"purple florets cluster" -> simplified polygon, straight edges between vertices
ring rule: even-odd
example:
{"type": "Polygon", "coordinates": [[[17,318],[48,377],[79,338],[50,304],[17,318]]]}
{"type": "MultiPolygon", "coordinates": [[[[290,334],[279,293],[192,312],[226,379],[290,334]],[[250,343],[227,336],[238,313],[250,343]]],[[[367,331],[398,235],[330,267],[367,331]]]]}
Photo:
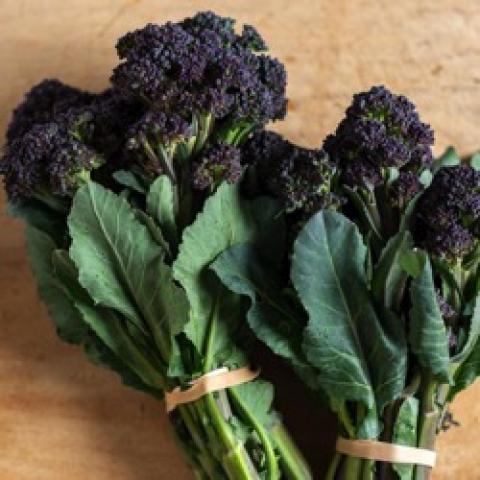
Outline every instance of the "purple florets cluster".
{"type": "Polygon", "coordinates": [[[453,167],[444,167],[437,172],[430,186],[420,198],[416,208],[416,223],[415,232],[417,243],[422,247],[436,255],[452,260],[464,257],[475,247],[478,236],[478,226],[480,218],[480,172],[467,165],[461,165],[453,167]]]}
{"type": "Polygon", "coordinates": [[[201,190],[208,189],[212,189],[219,185],[222,181],[226,181],[230,183],[236,182],[240,177],[242,173],[241,158],[241,154],[239,149],[233,146],[223,143],[218,143],[207,150],[201,158],[193,164],[193,186],[197,189],[201,190]]]}
{"type": "Polygon", "coordinates": [[[93,130],[89,140],[91,146],[103,154],[104,156],[109,157],[115,162],[122,154],[127,137],[127,133],[130,126],[139,120],[145,112],[145,107],[140,103],[130,98],[127,98],[115,89],[111,88],[103,92],[94,96],[92,103],[86,109],[91,119],[93,130]]]}
{"type": "Polygon", "coordinates": [[[38,123],[45,123],[53,120],[73,107],[83,106],[92,101],[95,96],[64,84],[56,80],[49,79],[43,81],[31,89],[25,96],[25,100],[14,110],[12,118],[6,133],[7,145],[11,143],[17,138],[23,135],[34,125],[38,123]]]}
{"type": "MultiPolygon", "coordinates": [[[[47,80],[34,87],[26,96],[24,101],[15,111],[7,135],[7,142],[4,154],[0,162],[0,173],[4,175],[5,186],[9,197],[14,200],[31,197],[41,190],[62,196],[73,194],[75,187],[89,171],[103,163],[104,148],[114,134],[112,128],[122,117],[119,112],[111,107],[113,95],[110,91],[97,95],[79,91],[56,80],[47,80]]],[[[121,142],[117,137],[115,143],[121,142]]]]}
{"type": "Polygon", "coordinates": [[[420,180],[418,174],[410,171],[400,171],[398,178],[393,181],[390,187],[389,192],[390,199],[393,206],[403,209],[408,203],[414,197],[424,188],[420,180]]]}
{"type": "Polygon", "coordinates": [[[61,196],[70,195],[87,172],[101,164],[102,160],[95,151],[73,138],[63,126],[53,122],[33,125],[28,132],[12,141],[0,166],[0,173],[4,174],[6,189],[9,197],[14,200],[30,197],[45,190],[61,196]]]}
{"type": "Polygon", "coordinates": [[[177,115],[168,115],[163,112],[157,111],[147,111],[143,116],[128,129],[127,137],[129,140],[129,146],[133,147],[137,144],[141,143],[145,139],[154,144],[167,144],[176,141],[181,138],[187,137],[190,133],[190,124],[177,115]]]}
{"type": "Polygon", "coordinates": [[[351,106],[347,109],[345,118],[340,123],[335,133],[326,138],[324,148],[342,172],[343,181],[351,187],[361,187],[373,189],[383,182],[386,168],[393,167],[401,171],[420,171],[431,166],[433,159],[431,147],[434,141],[433,132],[429,126],[421,121],[414,105],[405,96],[393,94],[383,86],[376,86],[365,92],[355,95],[351,106]]]}
{"type": "Polygon", "coordinates": [[[219,17],[209,11],[177,23],[168,23],[162,26],[151,24],[142,29],[129,33],[120,39],[117,45],[118,54],[124,61],[113,71],[112,82],[123,91],[141,98],[164,112],[181,114],[188,119],[196,112],[213,114],[217,119],[225,117],[250,121],[255,124],[261,125],[272,119],[282,118],[285,114],[286,106],[285,92],[286,74],[283,65],[271,58],[255,52],[265,49],[265,44],[254,27],[245,27],[242,35],[235,34],[233,19],[219,17]]]}
{"type": "Polygon", "coordinates": [[[330,191],[330,184],[334,171],[325,152],[321,150],[310,149],[299,147],[289,142],[274,132],[262,131],[254,135],[244,147],[244,157],[246,162],[254,166],[256,173],[256,179],[260,190],[265,190],[282,200],[287,212],[300,212],[305,215],[309,215],[336,202],[335,198],[330,191]]]}

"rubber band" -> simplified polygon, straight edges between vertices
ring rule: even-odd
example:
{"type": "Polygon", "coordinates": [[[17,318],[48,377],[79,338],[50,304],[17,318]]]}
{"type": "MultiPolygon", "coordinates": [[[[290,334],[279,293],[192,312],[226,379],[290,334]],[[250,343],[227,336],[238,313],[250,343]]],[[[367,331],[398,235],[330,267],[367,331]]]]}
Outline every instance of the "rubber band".
{"type": "Polygon", "coordinates": [[[247,366],[234,370],[230,371],[226,368],[221,368],[208,373],[197,379],[190,382],[190,387],[184,390],[177,386],[173,391],[165,393],[166,410],[168,414],[179,405],[193,402],[200,399],[207,394],[252,381],[259,376],[260,370],[253,371],[247,366]]]}
{"type": "Polygon", "coordinates": [[[436,462],[436,452],[431,450],[371,440],[354,440],[340,437],[337,439],[336,452],[356,457],[378,461],[393,463],[412,464],[430,467],[434,467],[436,462]]]}

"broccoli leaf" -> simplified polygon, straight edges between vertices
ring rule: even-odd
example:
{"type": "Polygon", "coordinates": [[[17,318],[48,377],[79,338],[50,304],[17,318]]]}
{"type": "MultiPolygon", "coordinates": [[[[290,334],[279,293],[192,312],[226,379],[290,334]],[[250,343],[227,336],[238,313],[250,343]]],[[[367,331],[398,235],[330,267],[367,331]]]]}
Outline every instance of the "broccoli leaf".
{"type": "Polygon", "coordinates": [[[457,152],[453,146],[449,146],[441,156],[436,159],[433,165],[433,173],[435,174],[440,168],[445,167],[455,166],[460,164],[461,160],[457,152]]]}
{"type": "Polygon", "coordinates": [[[480,341],[479,337],[480,329],[480,296],[477,296],[472,316],[470,322],[470,329],[466,343],[461,352],[452,359],[452,367],[456,372],[454,378],[454,384],[451,388],[449,394],[449,401],[451,401],[455,395],[466,388],[475,381],[480,374],[480,341]]]}
{"type": "Polygon", "coordinates": [[[33,227],[40,231],[44,232],[49,235],[54,242],[58,245],[63,239],[63,235],[66,227],[65,222],[65,217],[38,200],[32,199],[26,199],[13,202],[9,201],[7,205],[8,214],[13,217],[20,218],[33,227]]]}
{"type": "Polygon", "coordinates": [[[118,314],[112,310],[92,305],[87,302],[83,302],[76,300],[75,304],[81,313],[84,320],[115,356],[145,384],[156,389],[160,389],[164,387],[160,373],[161,369],[161,365],[156,366],[149,356],[147,352],[141,350],[135,343],[134,339],[129,335],[127,330],[118,314]]]}
{"type": "Polygon", "coordinates": [[[170,268],[162,262],[164,252],[153,240],[146,228],[136,219],[134,211],[125,200],[93,182],[89,182],[77,192],[74,198],[72,210],[68,220],[72,242],[70,254],[78,269],[80,283],[88,292],[96,304],[112,308],[121,314],[142,332],[150,331],[165,361],[169,358],[172,338],[182,331],[187,318],[188,306],[182,290],[173,283],[170,268]]]}
{"type": "Polygon", "coordinates": [[[374,297],[378,304],[383,306],[387,309],[394,309],[398,305],[398,301],[402,296],[403,291],[408,275],[402,267],[400,263],[401,258],[413,245],[413,241],[411,235],[408,231],[403,231],[390,238],[382,252],[378,262],[374,269],[371,288],[374,297]]]}
{"type": "Polygon", "coordinates": [[[66,252],[57,250],[53,240],[45,233],[31,226],[27,226],[26,234],[30,262],[37,282],[40,295],[47,306],[49,313],[56,326],[59,337],[66,342],[82,345],[91,361],[113,370],[120,375],[124,384],[159,397],[160,393],[158,388],[153,389],[127,367],[122,357],[117,357],[90,328],[75,305],[74,297],[80,295],[84,302],[88,298],[78,284],[78,289],[72,288],[73,283],[72,278],[75,274],[75,270],[70,269],[69,263],[65,261],[64,256],[66,252]]]}
{"type": "Polygon", "coordinates": [[[315,370],[308,365],[302,350],[302,332],[307,320],[304,311],[292,304],[288,297],[282,294],[281,284],[272,268],[268,268],[263,262],[258,250],[252,244],[240,244],[232,247],[221,254],[213,263],[211,267],[226,286],[235,293],[248,296],[251,301],[251,306],[248,311],[247,318],[250,327],[259,339],[264,343],[276,354],[290,362],[298,374],[312,388],[317,389],[315,370]]]}
{"type": "Polygon", "coordinates": [[[175,216],[175,201],[174,190],[171,181],[166,175],[162,175],[153,182],[147,196],[147,212],[157,223],[168,242],[172,251],[176,251],[178,243],[178,237],[175,216]]]}
{"type": "Polygon", "coordinates": [[[365,262],[367,251],[357,227],[345,217],[336,213],[325,211],[317,214],[307,223],[295,242],[292,264],[292,281],[309,316],[309,321],[304,334],[303,348],[309,361],[319,369],[320,380],[333,405],[340,406],[349,400],[363,403],[368,409],[367,418],[357,435],[364,436],[378,436],[380,426],[376,417],[376,411],[381,411],[385,405],[400,395],[404,386],[406,371],[406,353],[402,339],[390,338],[382,328],[369,295],[365,270],[365,262]]]}
{"type": "Polygon", "coordinates": [[[274,395],[274,389],[273,385],[261,379],[258,379],[251,382],[246,383],[230,388],[238,397],[242,403],[243,408],[248,409],[249,414],[263,425],[269,427],[274,422],[274,417],[271,412],[274,395]]]}
{"type": "Polygon", "coordinates": [[[446,329],[438,303],[430,260],[425,253],[421,252],[424,256],[422,269],[419,275],[412,280],[410,291],[412,305],[410,313],[410,325],[409,340],[413,352],[417,357],[422,368],[436,376],[442,381],[448,382],[450,377],[449,370],[449,357],[448,338],[446,329]]]}
{"type": "Polygon", "coordinates": [[[137,176],[133,172],[125,170],[119,170],[114,172],[112,176],[120,185],[127,187],[133,190],[138,193],[142,194],[146,194],[146,189],[137,176]]]}
{"type": "MultiPolygon", "coordinates": [[[[190,317],[188,322],[185,326],[185,333],[196,348],[199,354],[203,354],[207,346],[206,341],[212,319],[218,319],[223,304],[227,301],[232,294],[227,291],[213,272],[207,269],[211,262],[223,251],[233,245],[254,240],[257,232],[256,224],[252,215],[250,202],[241,201],[237,185],[229,185],[224,183],[217,190],[205,203],[203,211],[199,213],[194,223],[185,229],[177,258],[173,265],[174,278],[184,287],[190,303],[190,317]]],[[[237,308],[229,312],[231,322],[236,323],[243,317],[243,309],[237,308]]],[[[224,328],[228,324],[223,317],[220,325],[218,321],[213,322],[220,328],[224,328]]],[[[225,338],[218,332],[215,341],[225,342],[225,338]]],[[[215,350],[219,350],[222,346],[216,345],[215,350]]]]}
{"type": "Polygon", "coordinates": [[[57,333],[61,339],[70,343],[81,344],[88,330],[79,313],[72,302],[64,293],[63,286],[56,277],[53,269],[52,260],[52,256],[56,248],[56,246],[52,239],[45,233],[32,226],[28,225],[26,230],[27,246],[30,264],[37,282],[39,294],[46,305],[51,317],[56,325],[57,333]]]}

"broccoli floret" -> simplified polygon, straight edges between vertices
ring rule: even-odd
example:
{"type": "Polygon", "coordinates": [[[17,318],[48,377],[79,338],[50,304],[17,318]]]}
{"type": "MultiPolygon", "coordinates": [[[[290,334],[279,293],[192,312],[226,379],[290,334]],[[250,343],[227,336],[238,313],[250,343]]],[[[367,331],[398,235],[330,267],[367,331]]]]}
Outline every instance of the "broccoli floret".
{"type": "Polygon", "coordinates": [[[38,123],[45,123],[53,120],[59,115],[64,113],[72,107],[84,106],[93,100],[94,95],[64,84],[57,80],[47,79],[34,86],[25,96],[24,101],[14,110],[12,118],[6,133],[7,145],[11,144],[15,139],[20,137],[24,134],[34,125],[38,123]]]}
{"type": "Polygon", "coordinates": [[[208,189],[212,190],[223,181],[234,183],[240,178],[242,171],[240,150],[236,147],[223,143],[219,143],[206,150],[199,160],[193,163],[193,186],[197,189],[201,190],[208,189]]]}
{"type": "MultiPolygon", "coordinates": [[[[376,86],[367,91],[354,96],[352,105],[347,109],[345,118],[341,121],[334,134],[327,137],[324,143],[324,148],[342,172],[342,179],[349,186],[355,188],[359,187],[372,190],[383,182],[388,168],[395,168],[402,172],[418,172],[432,164],[433,159],[431,147],[434,141],[434,136],[430,126],[421,121],[414,105],[405,96],[393,94],[383,86],[376,86]]],[[[410,194],[414,183],[411,176],[402,176],[397,187],[397,194],[404,190],[410,194]]]]}
{"type": "Polygon", "coordinates": [[[285,91],[286,75],[283,66],[278,61],[257,52],[266,48],[257,31],[247,26],[241,36],[234,33],[234,20],[220,17],[210,12],[204,12],[178,23],[167,23],[161,26],[150,24],[143,28],[127,34],[118,41],[117,50],[123,62],[115,68],[111,81],[124,92],[138,96],[158,110],[181,115],[188,119],[197,114],[212,114],[216,119],[246,120],[254,125],[261,125],[270,120],[284,118],[286,107],[285,91]]]}
{"type": "Polygon", "coordinates": [[[423,190],[423,186],[417,173],[409,171],[401,171],[398,176],[398,178],[394,180],[390,186],[389,193],[390,202],[395,207],[397,207],[402,210],[408,203],[411,200],[419,193],[423,190]]]}
{"type": "Polygon", "coordinates": [[[68,130],[66,123],[49,122],[34,125],[23,135],[15,139],[8,147],[0,165],[0,173],[4,175],[6,190],[10,199],[15,200],[41,195],[46,192],[61,196],[67,196],[72,194],[78,186],[88,178],[90,171],[98,167],[103,163],[103,159],[96,152],[80,141],[68,130]]]}
{"type": "Polygon", "coordinates": [[[480,172],[467,165],[461,165],[450,167],[443,167],[436,174],[431,184],[422,195],[417,204],[415,214],[416,219],[415,232],[416,241],[419,245],[435,255],[454,261],[461,259],[473,250],[478,240],[478,228],[480,216],[480,172]]]}
{"type": "Polygon", "coordinates": [[[256,183],[260,191],[265,191],[281,199],[287,212],[291,213],[295,212],[300,213],[302,217],[306,217],[321,209],[335,204],[339,200],[330,192],[330,185],[334,171],[327,155],[323,150],[309,149],[297,146],[284,139],[277,133],[266,131],[262,131],[255,134],[243,148],[244,161],[255,168],[256,183]]]}

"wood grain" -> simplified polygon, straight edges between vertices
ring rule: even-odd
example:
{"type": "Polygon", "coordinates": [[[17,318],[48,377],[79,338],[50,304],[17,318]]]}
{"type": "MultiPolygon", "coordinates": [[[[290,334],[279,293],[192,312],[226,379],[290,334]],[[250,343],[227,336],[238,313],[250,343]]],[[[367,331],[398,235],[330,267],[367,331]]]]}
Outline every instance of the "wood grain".
{"type": "MultiPolygon", "coordinates": [[[[275,127],[296,141],[317,146],[339,120],[353,92],[381,82],[410,96],[436,131],[438,153],[451,142],[466,154],[479,147],[480,91],[480,5],[477,0],[406,0],[397,3],[386,0],[241,0],[190,1],[150,0],[1,0],[0,5],[1,44],[0,49],[0,132],[4,131],[11,110],[21,98],[23,92],[42,78],[55,76],[80,87],[99,91],[107,85],[109,73],[116,60],[113,46],[120,33],[153,22],[179,18],[207,8],[256,24],[268,40],[274,53],[286,63],[289,73],[290,116],[286,122],[275,127]]],[[[0,229],[0,480],[121,480],[188,479],[192,478],[169,436],[163,405],[121,386],[113,374],[89,365],[80,351],[60,343],[37,296],[27,265],[21,224],[8,218],[2,207],[0,229]]],[[[480,480],[477,446],[480,440],[480,384],[459,397],[453,410],[462,426],[442,435],[439,442],[440,460],[433,479],[480,480]]],[[[301,434],[300,441],[315,459],[315,437],[322,438],[318,445],[330,444],[332,437],[331,421],[317,413],[315,427],[301,434]]]]}

